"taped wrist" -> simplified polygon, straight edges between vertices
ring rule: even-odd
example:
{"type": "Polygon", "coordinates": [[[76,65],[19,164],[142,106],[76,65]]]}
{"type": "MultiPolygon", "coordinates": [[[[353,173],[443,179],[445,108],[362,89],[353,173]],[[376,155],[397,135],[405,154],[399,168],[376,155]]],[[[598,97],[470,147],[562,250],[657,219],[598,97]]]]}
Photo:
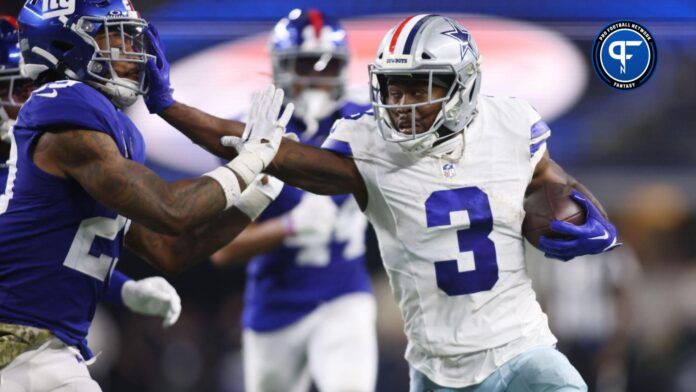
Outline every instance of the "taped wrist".
{"type": "Polygon", "coordinates": [[[262,192],[256,185],[250,187],[244,192],[235,205],[236,208],[249,217],[252,221],[258,218],[258,217],[272,201],[272,199],[262,192]]]}
{"type": "Polygon", "coordinates": [[[226,201],[225,211],[230,208],[239,200],[241,193],[240,185],[234,171],[228,166],[221,166],[203,175],[211,178],[220,184],[223,190],[226,201]]]}
{"type": "Polygon", "coordinates": [[[264,161],[256,154],[248,151],[243,151],[234,159],[225,166],[237,173],[242,178],[246,186],[252,183],[265,167],[264,161]]]}

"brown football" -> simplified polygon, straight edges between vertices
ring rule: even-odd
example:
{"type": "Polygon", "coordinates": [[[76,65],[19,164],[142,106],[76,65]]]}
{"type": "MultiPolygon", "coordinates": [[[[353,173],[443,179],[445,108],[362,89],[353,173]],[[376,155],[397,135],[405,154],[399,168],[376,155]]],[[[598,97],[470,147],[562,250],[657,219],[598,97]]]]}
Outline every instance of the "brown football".
{"type": "Polygon", "coordinates": [[[522,228],[522,232],[525,238],[533,245],[538,248],[539,241],[539,237],[543,235],[552,238],[563,238],[563,235],[552,231],[549,227],[551,223],[554,219],[561,220],[578,225],[584,224],[585,220],[585,212],[582,207],[573,200],[570,196],[573,190],[570,186],[564,184],[554,183],[545,183],[543,186],[525,197],[524,204],[524,209],[526,213],[522,228]]]}

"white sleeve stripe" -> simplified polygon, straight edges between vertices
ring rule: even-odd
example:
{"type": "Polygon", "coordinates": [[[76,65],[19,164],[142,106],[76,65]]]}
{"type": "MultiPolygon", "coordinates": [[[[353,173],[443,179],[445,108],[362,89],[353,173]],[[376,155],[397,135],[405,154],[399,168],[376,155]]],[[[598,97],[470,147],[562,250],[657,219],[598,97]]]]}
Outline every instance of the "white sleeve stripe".
{"type": "Polygon", "coordinates": [[[551,130],[548,130],[548,131],[530,140],[530,145],[536,144],[547,139],[551,136],[551,130]]]}

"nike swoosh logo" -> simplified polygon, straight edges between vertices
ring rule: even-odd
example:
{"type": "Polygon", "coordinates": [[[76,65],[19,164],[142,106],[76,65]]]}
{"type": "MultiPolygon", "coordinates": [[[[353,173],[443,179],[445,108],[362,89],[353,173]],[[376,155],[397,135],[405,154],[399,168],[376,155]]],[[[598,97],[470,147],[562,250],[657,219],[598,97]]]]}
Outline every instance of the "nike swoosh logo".
{"type": "Polygon", "coordinates": [[[53,90],[52,92],[48,93],[37,93],[36,95],[41,97],[50,98],[56,98],[58,95],[57,90],[53,90]]]}
{"type": "Polygon", "coordinates": [[[609,238],[609,233],[608,233],[605,228],[603,235],[589,238],[591,240],[604,240],[609,238]]]}

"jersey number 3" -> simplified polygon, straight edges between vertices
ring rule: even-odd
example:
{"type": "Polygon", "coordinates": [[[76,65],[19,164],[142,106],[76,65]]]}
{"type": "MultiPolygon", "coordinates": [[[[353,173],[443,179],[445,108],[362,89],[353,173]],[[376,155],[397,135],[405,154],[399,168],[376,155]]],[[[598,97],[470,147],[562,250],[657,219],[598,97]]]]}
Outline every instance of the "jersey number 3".
{"type": "Polygon", "coordinates": [[[438,287],[450,296],[466,295],[491,290],[498,279],[498,268],[495,247],[493,241],[488,237],[493,228],[493,221],[488,196],[476,186],[456,189],[432,192],[425,204],[427,227],[439,227],[452,225],[450,213],[458,211],[464,211],[468,213],[470,225],[465,229],[457,230],[458,245],[460,252],[472,252],[475,266],[475,270],[464,272],[459,272],[457,260],[435,261],[436,277],[438,287]]]}

